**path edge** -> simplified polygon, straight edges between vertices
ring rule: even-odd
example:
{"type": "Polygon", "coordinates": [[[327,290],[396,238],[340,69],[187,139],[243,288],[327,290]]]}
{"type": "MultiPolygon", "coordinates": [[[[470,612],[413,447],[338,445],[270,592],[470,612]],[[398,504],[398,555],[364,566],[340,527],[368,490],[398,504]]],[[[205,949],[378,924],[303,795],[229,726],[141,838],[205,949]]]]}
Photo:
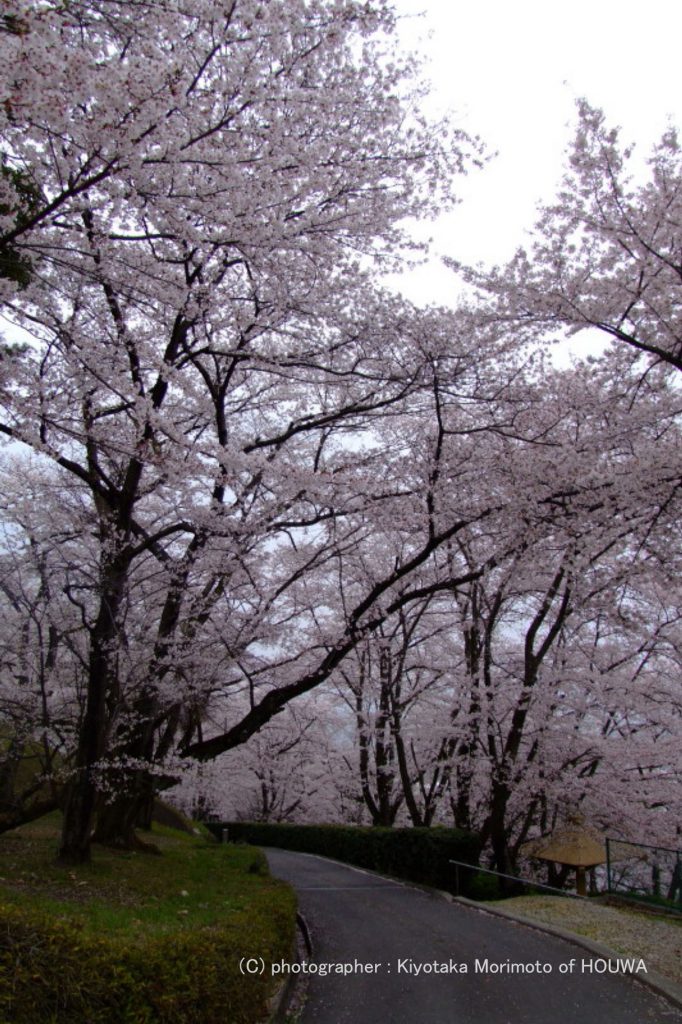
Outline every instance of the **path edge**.
{"type": "MultiPolygon", "coordinates": [[[[307,977],[302,974],[290,974],[271,998],[268,1007],[267,1024],[283,1024],[289,1016],[298,1012],[302,1007],[305,1000],[307,985],[307,977]]],[[[297,910],[296,917],[296,937],[294,945],[293,957],[298,963],[312,958],[313,950],[311,935],[307,922],[301,913],[297,910]]]]}
{"type": "MultiPolygon", "coordinates": [[[[505,918],[565,940],[594,954],[600,958],[616,960],[622,959],[622,955],[608,947],[577,933],[569,931],[561,927],[497,907],[493,908],[481,903],[462,896],[455,897],[445,892],[437,890],[448,900],[491,915],[505,918]]],[[[677,1009],[682,1009],[682,986],[654,971],[648,971],[646,975],[627,972],[633,980],[651,989],[674,1005],[677,1009]]]]}

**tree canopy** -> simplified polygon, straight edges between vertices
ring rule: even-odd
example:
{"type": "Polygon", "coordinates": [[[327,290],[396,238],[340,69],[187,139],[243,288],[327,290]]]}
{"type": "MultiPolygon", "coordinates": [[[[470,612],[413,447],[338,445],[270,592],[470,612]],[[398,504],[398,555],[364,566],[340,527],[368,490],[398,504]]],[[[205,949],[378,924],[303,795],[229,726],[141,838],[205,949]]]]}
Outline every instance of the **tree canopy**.
{"type": "Polygon", "coordinates": [[[396,19],[384,2],[309,0],[288,4],[78,0],[63,4],[10,0],[2,17],[0,81],[0,300],[21,344],[0,349],[0,427],[5,443],[0,589],[5,607],[1,688],[6,735],[5,804],[25,800],[12,781],[27,743],[49,779],[67,779],[61,858],[87,860],[93,824],[99,841],[130,844],[155,795],[190,769],[244,744],[258,753],[262,807],[292,808],[266,761],[295,757],[300,741],[330,745],[295,709],[341,701],[356,732],[360,796],[373,819],[387,824],[405,807],[414,824],[434,821],[447,802],[456,821],[483,828],[499,864],[558,802],[564,770],[580,783],[626,748],[646,792],[679,770],[669,742],[679,725],[666,675],[680,654],[673,635],[680,610],[672,567],[679,559],[679,389],[671,377],[681,354],[676,291],[680,274],[678,147],[670,132],[652,156],[650,183],[626,183],[627,156],[599,112],[582,103],[566,184],[556,204],[543,211],[531,249],[490,273],[464,271],[480,294],[457,309],[417,308],[381,287],[381,271],[412,254],[406,218],[432,216],[456,201],[457,176],[476,163],[481,147],[457,129],[422,118],[416,66],[391,54],[396,19]],[[602,358],[566,371],[553,370],[540,345],[558,331],[597,327],[615,342],[602,358]]]}

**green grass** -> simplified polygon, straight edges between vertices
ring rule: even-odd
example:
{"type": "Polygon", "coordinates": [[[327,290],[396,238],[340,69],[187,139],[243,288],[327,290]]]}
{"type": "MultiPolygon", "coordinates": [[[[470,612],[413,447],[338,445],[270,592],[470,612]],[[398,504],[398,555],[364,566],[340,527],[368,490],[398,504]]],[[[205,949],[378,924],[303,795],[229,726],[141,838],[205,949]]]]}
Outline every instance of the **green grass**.
{"type": "Polygon", "coordinates": [[[651,907],[679,915],[682,920],[682,901],[678,900],[674,901],[669,900],[662,896],[652,894],[640,893],[622,892],[615,890],[611,895],[625,902],[628,902],[636,907],[639,903],[645,907],[651,907]]]}
{"type": "Polygon", "coordinates": [[[159,826],[152,830],[153,841],[162,851],[161,857],[139,852],[118,852],[94,845],[93,864],[75,868],[59,867],[53,860],[58,840],[59,814],[55,813],[0,837],[0,897],[3,902],[48,910],[62,919],[77,922],[85,929],[99,934],[103,929],[129,937],[137,934],[140,928],[150,932],[174,930],[180,927],[213,927],[224,919],[226,910],[242,909],[263,892],[263,881],[258,876],[267,874],[267,867],[261,851],[246,847],[225,847],[159,826]]]}
{"type": "Polygon", "coordinates": [[[162,855],[137,852],[124,853],[94,846],[92,863],[75,869],[58,866],[54,859],[60,824],[58,813],[0,836],[0,1020],[26,1024],[87,1024],[175,1024],[246,1023],[260,1018],[273,982],[267,977],[242,978],[238,966],[241,956],[262,956],[266,961],[289,955],[294,935],[295,901],[289,888],[270,878],[263,853],[251,847],[221,846],[211,841],[155,825],[152,836],[162,855]]]}

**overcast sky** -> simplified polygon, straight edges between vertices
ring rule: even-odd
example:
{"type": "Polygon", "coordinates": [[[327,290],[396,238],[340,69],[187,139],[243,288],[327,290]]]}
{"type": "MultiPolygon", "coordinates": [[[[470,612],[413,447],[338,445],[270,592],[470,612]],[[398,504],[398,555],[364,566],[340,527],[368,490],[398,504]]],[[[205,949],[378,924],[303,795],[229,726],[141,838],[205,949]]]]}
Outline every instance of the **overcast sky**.
{"type": "MultiPolygon", "coordinates": [[[[459,184],[463,205],[432,229],[436,250],[467,262],[499,262],[508,259],[533,221],[536,201],[552,198],[561,174],[564,153],[575,123],[575,98],[582,97],[604,110],[609,124],[622,126],[624,141],[636,143],[642,157],[670,123],[682,126],[682,79],[680,49],[682,34],[682,5],[672,0],[575,0],[561,4],[543,0],[393,0],[402,19],[401,38],[426,56],[425,72],[433,87],[433,109],[451,112],[463,129],[480,136],[498,156],[482,171],[473,173],[459,184]]],[[[443,289],[451,290],[451,276],[431,268],[415,272],[401,289],[415,300],[444,301],[443,289]]]]}

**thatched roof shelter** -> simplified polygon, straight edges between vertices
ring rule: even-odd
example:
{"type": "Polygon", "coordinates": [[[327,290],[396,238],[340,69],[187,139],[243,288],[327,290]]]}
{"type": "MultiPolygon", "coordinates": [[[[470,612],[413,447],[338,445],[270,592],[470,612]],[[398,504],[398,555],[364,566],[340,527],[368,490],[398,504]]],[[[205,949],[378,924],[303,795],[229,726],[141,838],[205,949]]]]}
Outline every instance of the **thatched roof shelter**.
{"type": "Polygon", "coordinates": [[[605,862],[607,858],[604,842],[583,826],[570,825],[555,832],[549,836],[523,844],[522,850],[525,855],[576,867],[592,867],[605,862]]]}
{"type": "Polygon", "coordinates": [[[576,890],[581,895],[585,895],[585,869],[604,863],[607,859],[605,845],[599,834],[588,826],[581,820],[573,820],[550,835],[542,838],[530,841],[522,845],[521,852],[526,856],[542,860],[549,861],[576,868],[576,890]]]}

